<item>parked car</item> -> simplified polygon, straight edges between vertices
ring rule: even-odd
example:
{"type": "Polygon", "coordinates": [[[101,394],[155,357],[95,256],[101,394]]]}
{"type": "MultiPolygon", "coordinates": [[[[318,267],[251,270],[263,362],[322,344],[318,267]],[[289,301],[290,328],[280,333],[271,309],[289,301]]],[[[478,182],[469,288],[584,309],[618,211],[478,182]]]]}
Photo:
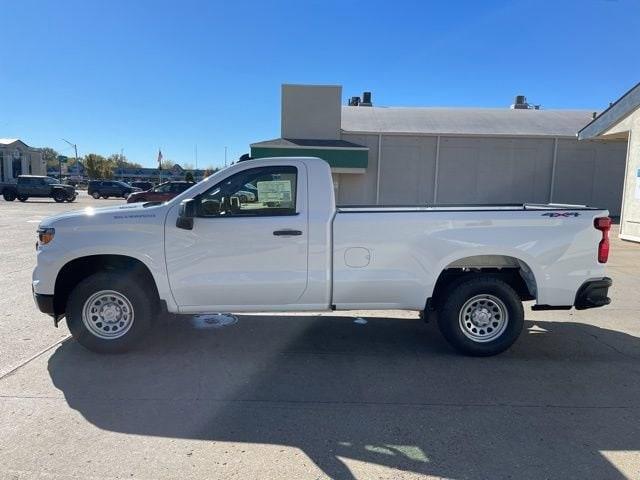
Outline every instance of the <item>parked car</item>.
{"type": "Polygon", "coordinates": [[[151,189],[155,186],[152,182],[142,181],[136,181],[131,183],[132,188],[133,187],[138,188],[142,191],[146,191],[151,189]]]}
{"type": "Polygon", "coordinates": [[[0,191],[3,197],[7,201],[12,201],[17,199],[24,203],[29,197],[47,197],[52,198],[57,202],[72,202],[76,199],[77,193],[73,186],[61,184],[58,180],[48,176],[20,175],[15,183],[10,183],[0,184],[0,191]]]}
{"type": "Polygon", "coordinates": [[[227,311],[237,312],[400,309],[420,311],[425,318],[433,312],[445,339],[462,353],[479,356],[498,354],[510,347],[524,330],[523,300],[534,300],[534,310],[585,309],[607,305],[611,279],[605,276],[611,221],[606,210],[574,205],[492,205],[388,207],[376,206],[336,207],[330,167],[324,160],[309,158],[276,158],[243,161],[214,174],[165,204],[128,205],[91,211],[78,211],[42,220],[38,230],[39,242],[32,286],[37,307],[58,321],[63,315],[75,339],[87,348],[104,353],[128,350],[149,331],[160,310],[181,314],[227,311]],[[244,203],[237,194],[251,184],[258,198],[244,203]]]}
{"type": "Polygon", "coordinates": [[[156,201],[164,202],[170,200],[194,185],[196,183],[183,181],[170,181],[161,184],[149,190],[132,194],[127,198],[127,202],[130,203],[156,201]]]}
{"type": "Polygon", "coordinates": [[[109,198],[111,196],[125,198],[132,193],[141,191],[140,189],[132,186],[120,181],[93,180],[88,183],[88,194],[97,199],[101,197],[105,199],[109,198]]]}

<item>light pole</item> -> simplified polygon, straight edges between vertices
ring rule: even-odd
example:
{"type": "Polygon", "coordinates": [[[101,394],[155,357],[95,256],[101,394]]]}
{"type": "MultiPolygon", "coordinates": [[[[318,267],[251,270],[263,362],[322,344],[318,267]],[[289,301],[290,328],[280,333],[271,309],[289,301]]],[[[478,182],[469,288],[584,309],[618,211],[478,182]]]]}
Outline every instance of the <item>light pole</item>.
{"type": "Polygon", "coordinates": [[[78,160],[77,145],[65,139],[61,139],[65,142],[71,146],[73,146],[75,151],[76,172],[77,175],[79,175],[79,165],[78,160]]]}

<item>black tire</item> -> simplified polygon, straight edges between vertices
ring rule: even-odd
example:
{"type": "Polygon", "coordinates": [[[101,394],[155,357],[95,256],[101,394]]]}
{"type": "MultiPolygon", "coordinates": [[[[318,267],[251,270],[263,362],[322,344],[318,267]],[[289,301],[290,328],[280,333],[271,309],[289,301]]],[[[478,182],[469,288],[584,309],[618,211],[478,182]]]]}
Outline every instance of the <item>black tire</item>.
{"type": "Polygon", "coordinates": [[[102,195],[103,200],[104,199],[108,199],[109,197],[109,195],[102,195]]]}
{"type": "Polygon", "coordinates": [[[67,198],[67,196],[65,192],[63,191],[57,191],[53,193],[53,198],[57,203],[61,203],[65,201],[67,198]]]}
{"type": "Polygon", "coordinates": [[[10,191],[6,191],[3,193],[3,197],[5,201],[14,201],[16,197],[16,193],[14,191],[8,190],[10,191]]]}
{"type": "Polygon", "coordinates": [[[66,201],[70,203],[74,201],[75,201],[76,197],[75,195],[72,195],[68,197],[66,201]]]}
{"type": "MultiPolygon", "coordinates": [[[[121,353],[129,350],[141,340],[150,328],[157,301],[149,296],[143,288],[142,284],[134,274],[100,272],[92,275],[78,284],[71,293],[68,299],[66,307],[66,316],[68,327],[75,340],[89,350],[100,353],[121,353]],[[101,338],[88,327],[83,320],[83,310],[86,302],[101,291],[111,291],[125,298],[131,305],[131,317],[129,329],[117,338],[101,338]]],[[[93,329],[101,331],[119,322],[107,324],[106,320],[103,325],[97,315],[93,319],[87,318],[93,329]]]]}
{"type": "Polygon", "coordinates": [[[100,198],[100,196],[99,192],[95,191],[94,192],[93,191],[91,195],[95,200],[96,198],[96,200],[100,198]]]}
{"type": "Polygon", "coordinates": [[[26,202],[28,200],[28,196],[22,195],[18,195],[17,197],[20,202],[26,202]]]}
{"type": "Polygon", "coordinates": [[[443,336],[455,349],[464,354],[474,356],[489,356],[498,354],[508,349],[520,336],[524,323],[524,312],[520,298],[513,288],[499,278],[487,276],[478,277],[456,284],[438,309],[438,326],[443,336]],[[473,317],[475,312],[479,317],[473,317]]]}

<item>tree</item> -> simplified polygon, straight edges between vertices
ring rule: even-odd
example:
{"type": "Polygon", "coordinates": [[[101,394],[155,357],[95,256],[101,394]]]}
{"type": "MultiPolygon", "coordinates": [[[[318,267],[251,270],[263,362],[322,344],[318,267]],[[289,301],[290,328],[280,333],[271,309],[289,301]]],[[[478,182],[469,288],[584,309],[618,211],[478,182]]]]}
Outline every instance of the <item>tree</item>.
{"type": "Polygon", "coordinates": [[[221,169],[219,167],[215,167],[211,165],[207,167],[206,167],[204,171],[204,176],[205,178],[215,173],[221,169]]]}
{"type": "Polygon", "coordinates": [[[117,168],[129,169],[130,168],[142,168],[142,164],[135,162],[130,162],[125,155],[116,153],[109,156],[107,160],[111,161],[117,168]]]}
{"type": "Polygon", "coordinates": [[[42,155],[43,160],[46,162],[47,168],[53,167],[58,168],[58,160],[57,158],[59,154],[55,149],[49,147],[45,147],[41,149],[42,155]]]}
{"type": "Polygon", "coordinates": [[[189,182],[193,182],[195,181],[193,173],[191,171],[187,171],[185,175],[185,181],[189,182]]]}
{"type": "Polygon", "coordinates": [[[170,170],[173,168],[174,164],[174,163],[172,160],[168,159],[163,159],[161,162],[162,171],[163,170],[170,170]]]}
{"type": "Polygon", "coordinates": [[[113,160],[109,160],[98,154],[91,153],[84,157],[84,164],[86,173],[90,179],[109,179],[113,177],[113,168],[115,167],[115,163],[113,160]]]}

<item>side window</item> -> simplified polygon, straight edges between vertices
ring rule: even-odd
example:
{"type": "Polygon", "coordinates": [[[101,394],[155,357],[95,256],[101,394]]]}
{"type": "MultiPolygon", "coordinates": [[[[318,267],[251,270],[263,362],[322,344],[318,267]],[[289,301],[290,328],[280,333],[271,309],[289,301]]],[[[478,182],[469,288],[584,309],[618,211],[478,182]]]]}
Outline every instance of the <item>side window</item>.
{"type": "Polygon", "coordinates": [[[297,168],[292,166],[277,166],[256,168],[237,173],[211,188],[200,197],[199,216],[206,217],[295,215],[296,211],[297,168]]]}
{"type": "Polygon", "coordinates": [[[169,183],[165,183],[167,184],[163,184],[155,188],[154,191],[158,193],[166,193],[171,191],[171,184],[169,183]]]}

